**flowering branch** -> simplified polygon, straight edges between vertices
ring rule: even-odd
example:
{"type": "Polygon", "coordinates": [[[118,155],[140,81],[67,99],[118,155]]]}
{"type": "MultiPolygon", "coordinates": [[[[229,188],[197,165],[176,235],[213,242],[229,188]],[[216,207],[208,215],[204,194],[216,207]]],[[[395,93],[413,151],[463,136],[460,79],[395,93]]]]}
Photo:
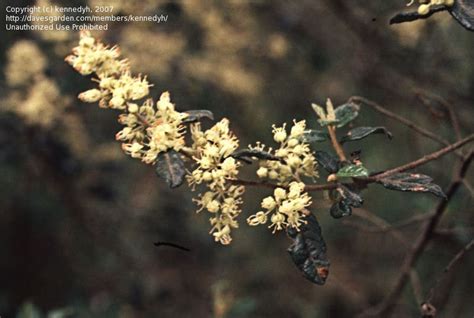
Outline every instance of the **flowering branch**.
{"type": "Polygon", "coordinates": [[[358,116],[360,109],[359,103],[368,101],[359,97],[353,97],[345,104],[335,107],[329,98],[324,108],[316,104],[311,105],[319,118],[318,123],[324,130],[308,129],[305,120],[294,121],[288,130],[285,123],[280,126],[273,125],[272,130],[275,147],[268,147],[259,141],[245,149],[239,149],[239,140],[230,129],[230,121],[225,117],[204,131],[200,122],[204,117],[213,120],[212,112],[205,110],[177,111],[168,92],[163,92],[157,102],[148,97],[150,85],[145,76],[133,76],[127,60],[120,59],[119,47],[109,47],[98,41],[87,32],[82,32],[78,45],[66,59],[81,75],[94,75],[99,87],[80,93],[78,98],[85,102],[98,102],[100,107],[122,111],[117,120],[125,127],[115,135],[125,153],[147,164],[154,165],[159,176],[165,179],[172,188],[179,186],[186,180],[192,191],[198,188],[204,189],[193,200],[197,206],[197,212],[205,210],[210,214],[211,233],[216,242],[226,245],[231,243],[233,230],[238,228],[245,187],[259,187],[272,189],[273,193],[261,200],[261,210],[249,216],[245,221],[249,226],[266,225],[274,232],[285,230],[294,242],[289,251],[295,263],[308,279],[317,284],[324,284],[328,273],[329,262],[326,257],[326,247],[317,218],[308,210],[312,203],[311,192],[328,190],[333,203],[330,212],[333,217],[338,218],[349,215],[363,204],[361,193],[370,183],[380,183],[388,189],[404,191],[429,192],[439,196],[445,196],[440,187],[432,183],[432,179],[426,175],[404,173],[455,150],[474,140],[474,134],[442,149],[412,162],[371,176],[360,158],[352,155],[349,161],[343,150],[343,143],[356,141],[374,134],[383,134],[391,138],[391,133],[384,127],[357,127],[349,131],[339,140],[335,130],[344,127],[358,116]],[[261,181],[243,180],[238,177],[242,162],[251,163],[257,161],[256,175],[261,181]],[[325,152],[312,150],[309,144],[330,140],[337,157],[325,152]],[[319,177],[318,166],[327,170],[329,175],[327,184],[315,184],[314,180],[319,177]]]}

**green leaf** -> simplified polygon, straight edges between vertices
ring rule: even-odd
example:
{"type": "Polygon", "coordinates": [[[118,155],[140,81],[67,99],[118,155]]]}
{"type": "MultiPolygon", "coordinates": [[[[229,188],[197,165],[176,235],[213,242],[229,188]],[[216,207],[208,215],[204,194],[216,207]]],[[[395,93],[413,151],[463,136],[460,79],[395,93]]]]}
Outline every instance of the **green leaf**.
{"type": "Polygon", "coordinates": [[[358,114],[360,107],[357,105],[353,103],[348,103],[337,107],[335,110],[336,120],[337,122],[336,126],[339,128],[344,126],[348,123],[355,119],[358,115],[358,114]]]}
{"type": "Polygon", "coordinates": [[[324,169],[330,173],[334,173],[338,171],[340,162],[338,158],[327,153],[323,151],[316,151],[315,156],[316,161],[317,160],[318,164],[322,166],[324,169]]]}
{"type": "Polygon", "coordinates": [[[203,118],[207,118],[211,120],[214,120],[214,116],[212,112],[208,110],[190,110],[183,113],[189,115],[181,121],[185,124],[196,122],[202,119],[203,118]]]}
{"type": "Polygon", "coordinates": [[[327,132],[319,130],[315,130],[311,129],[312,130],[308,130],[304,131],[304,133],[301,139],[306,142],[308,143],[319,142],[325,141],[329,139],[329,135],[327,132]]]}
{"type": "Polygon", "coordinates": [[[323,285],[327,278],[330,264],[327,258],[326,251],[326,245],[322,235],[322,231],[316,218],[313,214],[309,214],[305,219],[307,223],[301,226],[299,231],[293,228],[288,228],[287,231],[288,235],[293,239],[293,244],[287,249],[293,261],[303,274],[305,278],[316,284],[323,285]]]}
{"type": "Polygon", "coordinates": [[[367,169],[361,165],[358,165],[350,164],[345,166],[340,169],[339,170],[336,175],[339,177],[368,177],[369,173],[367,169]]]}
{"type": "Polygon", "coordinates": [[[427,175],[411,173],[399,173],[377,181],[377,182],[383,185],[385,188],[393,190],[411,192],[428,192],[433,194],[439,197],[446,198],[446,196],[442,190],[441,187],[436,184],[432,183],[433,179],[427,175]]]}
{"type": "Polygon", "coordinates": [[[353,141],[362,139],[372,134],[384,134],[390,139],[392,139],[392,134],[384,127],[358,127],[349,131],[346,135],[341,138],[340,142],[341,144],[348,141],[353,141]]]}
{"type": "Polygon", "coordinates": [[[248,163],[251,163],[253,158],[264,160],[280,161],[281,162],[284,160],[268,152],[254,149],[242,149],[237,151],[235,151],[232,155],[231,153],[231,157],[244,161],[248,163]]]}
{"type": "Polygon", "coordinates": [[[156,172],[158,176],[166,180],[170,188],[174,188],[178,187],[183,183],[185,174],[185,170],[184,163],[179,153],[173,150],[168,150],[170,151],[160,153],[157,158],[156,165],[156,172]]]}

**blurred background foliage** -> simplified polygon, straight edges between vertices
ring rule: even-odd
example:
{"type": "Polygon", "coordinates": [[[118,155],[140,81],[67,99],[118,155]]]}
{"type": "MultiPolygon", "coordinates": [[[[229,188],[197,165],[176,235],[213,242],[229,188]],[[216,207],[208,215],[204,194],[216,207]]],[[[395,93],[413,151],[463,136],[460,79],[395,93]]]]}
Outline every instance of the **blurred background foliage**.
{"type": "MultiPolygon", "coordinates": [[[[288,237],[273,234],[263,227],[249,228],[242,223],[230,247],[219,246],[208,234],[208,216],[195,214],[190,191],[184,186],[171,192],[155,175],[154,169],[124,155],[113,137],[120,128],[114,113],[77,101],[77,94],[95,85],[79,75],[63,61],[79,37],[74,32],[2,32],[0,46],[0,210],[0,316],[8,317],[349,317],[382,299],[392,285],[408,247],[386,233],[365,233],[346,222],[329,217],[329,204],[323,193],[315,193],[313,211],[321,221],[332,265],[328,281],[324,287],[313,285],[302,277],[287,255],[288,237]],[[154,241],[169,241],[189,247],[191,252],[153,246],[154,241]]],[[[406,6],[403,0],[376,1],[192,0],[175,1],[151,0],[82,0],[78,1],[28,0],[6,0],[0,5],[114,5],[114,14],[169,15],[167,23],[110,23],[107,33],[93,33],[109,44],[118,44],[135,72],[146,74],[154,85],[152,92],[154,99],[168,89],[179,110],[211,109],[217,118],[228,117],[243,147],[258,140],[271,141],[271,125],[306,118],[310,127],[316,127],[316,118],[309,103],[323,103],[328,96],[338,105],[354,94],[370,98],[452,142],[456,139],[446,110],[434,102],[428,106],[416,96],[421,89],[445,97],[455,108],[463,134],[472,132],[474,89],[474,35],[461,28],[446,12],[424,21],[389,27],[387,20],[406,6]]],[[[356,125],[385,126],[396,136],[390,142],[380,135],[346,145],[347,152],[361,149],[364,165],[374,172],[408,162],[441,147],[437,142],[419,136],[398,123],[363,106],[356,125]]],[[[463,187],[451,203],[442,224],[444,234],[439,233],[417,266],[424,296],[451,257],[473,237],[472,193],[463,187]]],[[[372,185],[365,195],[365,208],[390,223],[431,211],[438,199],[430,195],[393,192],[372,185]]],[[[443,304],[442,317],[472,317],[474,310],[472,285],[474,258],[469,254],[446,280],[434,304],[443,304]]],[[[452,154],[417,169],[445,188],[458,159],[452,154]]],[[[419,311],[411,288],[407,287],[394,316],[415,317],[419,311]]],[[[241,221],[256,210],[266,190],[248,189],[241,221]]],[[[416,224],[401,229],[408,243],[417,236],[419,228],[416,224]]],[[[254,178],[247,167],[242,174],[247,178],[254,178]]],[[[361,224],[366,222],[354,215],[350,217],[361,224]]],[[[318,149],[329,150],[328,145],[320,144],[318,149]]]]}

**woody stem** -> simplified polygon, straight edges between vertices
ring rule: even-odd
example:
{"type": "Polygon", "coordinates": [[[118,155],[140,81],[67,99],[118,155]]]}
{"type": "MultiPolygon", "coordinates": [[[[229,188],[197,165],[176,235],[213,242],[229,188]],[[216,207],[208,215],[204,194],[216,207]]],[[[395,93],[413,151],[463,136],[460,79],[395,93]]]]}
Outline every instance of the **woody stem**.
{"type": "Polygon", "coordinates": [[[330,138],[332,145],[338,156],[341,161],[347,161],[347,159],[341,145],[340,144],[337,139],[336,132],[336,127],[332,125],[328,125],[328,130],[330,138]]]}

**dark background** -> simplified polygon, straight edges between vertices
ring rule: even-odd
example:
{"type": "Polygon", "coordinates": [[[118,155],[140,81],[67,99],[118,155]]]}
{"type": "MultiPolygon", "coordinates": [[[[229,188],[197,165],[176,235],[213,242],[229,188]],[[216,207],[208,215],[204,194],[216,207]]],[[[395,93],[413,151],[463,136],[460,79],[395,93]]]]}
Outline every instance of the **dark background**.
{"type": "MultiPolygon", "coordinates": [[[[120,129],[115,112],[79,102],[76,94],[95,86],[89,79],[79,75],[63,61],[78,41],[78,34],[54,32],[7,32],[2,29],[0,50],[0,316],[4,317],[32,317],[66,307],[61,316],[92,317],[350,317],[381,300],[393,285],[403,259],[420,230],[419,223],[401,228],[403,243],[388,233],[366,233],[352,224],[372,225],[356,215],[340,221],[329,217],[329,203],[323,193],[314,193],[312,210],[320,219],[332,264],[326,286],[313,285],[302,277],[285,252],[290,242],[284,234],[274,235],[264,227],[248,228],[244,219],[259,210],[259,202],[269,191],[249,188],[247,192],[240,226],[230,247],[219,246],[208,234],[208,215],[195,213],[191,191],[185,186],[173,191],[155,176],[153,168],[123,155],[114,135],[120,129]],[[152,245],[156,241],[170,241],[188,247],[192,252],[152,245]],[[32,74],[18,84],[14,74],[32,74]]],[[[424,103],[417,96],[420,90],[440,95],[450,103],[458,116],[462,135],[472,134],[474,87],[474,37],[443,12],[427,20],[391,27],[388,18],[405,8],[405,1],[351,1],[335,0],[313,1],[138,1],[91,0],[87,1],[51,1],[59,6],[113,4],[115,14],[169,14],[167,23],[110,23],[108,32],[93,34],[107,43],[119,45],[133,72],[146,74],[154,85],[151,95],[155,98],[168,89],[178,110],[211,109],[217,118],[228,117],[242,147],[257,140],[271,142],[271,125],[305,118],[311,128],[317,125],[311,102],[323,104],[328,96],[338,105],[354,94],[367,97],[453,143],[457,139],[446,109],[436,102],[424,103]]],[[[354,125],[385,126],[395,135],[391,142],[380,134],[346,146],[347,153],[361,148],[364,165],[374,172],[412,161],[443,146],[364,106],[354,125]]],[[[449,205],[439,231],[416,266],[424,297],[450,259],[473,237],[472,192],[463,186],[449,205]]],[[[395,192],[373,185],[364,193],[365,209],[391,223],[431,212],[439,199],[431,195],[395,192]]],[[[473,275],[474,257],[469,253],[443,281],[434,301],[443,317],[473,317],[473,275]]],[[[446,189],[459,158],[451,154],[417,169],[446,189]]],[[[409,283],[396,309],[396,317],[418,317],[420,311],[409,283]]],[[[2,5],[34,5],[35,1],[2,1],[2,5]]],[[[241,172],[246,179],[254,178],[251,167],[241,172]]],[[[315,149],[329,150],[328,144],[317,144],[315,149]]]]}

